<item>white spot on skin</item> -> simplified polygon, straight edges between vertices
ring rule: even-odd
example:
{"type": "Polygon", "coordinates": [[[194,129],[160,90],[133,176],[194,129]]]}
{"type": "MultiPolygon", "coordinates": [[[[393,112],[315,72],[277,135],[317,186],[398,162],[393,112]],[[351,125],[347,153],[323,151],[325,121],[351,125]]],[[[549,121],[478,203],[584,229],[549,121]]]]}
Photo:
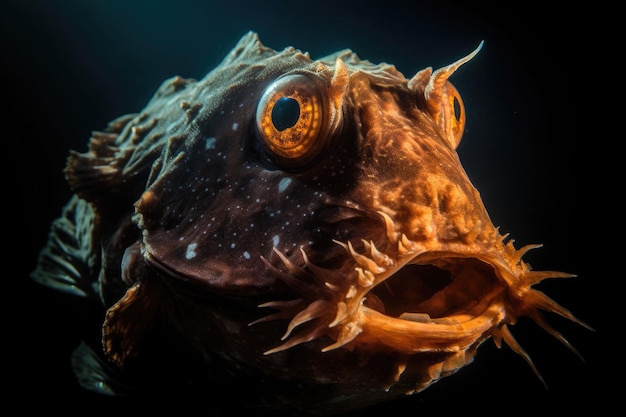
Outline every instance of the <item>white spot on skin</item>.
{"type": "Polygon", "coordinates": [[[272,239],[273,245],[277,247],[280,241],[280,237],[278,235],[274,235],[272,239]]]}
{"type": "Polygon", "coordinates": [[[209,137],[205,139],[205,150],[210,150],[215,148],[216,140],[216,138],[214,137],[209,137]]]}
{"type": "Polygon", "coordinates": [[[238,129],[238,123],[233,123],[232,126],[232,130],[235,131],[238,129]]]}
{"type": "Polygon", "coordinates": [[[236,244],[235,243],[231,243],[230,248],[232,249],[236,247],[236,244]]]}
{"type": "Polygon", "coordinates": [[[278,185],[278,189],[279,193],[281,193],[287,189],[287,188],[290,184],[292,180],[289,178],[282,178],[278,185]]]}
{"type": "Polygon", "coordinates": [[[245,251],[244,250],[243,255],[245,259],[250,259],[251,256],[250,256],[249,252],[245,251]]]}
{"type": "Polygon", "coordinates": [[[185,257],[189,260],[195,257],[198,254],[194,251],[197,247],[198,246],[197,243],[190,243],[187,248],[185,257]]]}

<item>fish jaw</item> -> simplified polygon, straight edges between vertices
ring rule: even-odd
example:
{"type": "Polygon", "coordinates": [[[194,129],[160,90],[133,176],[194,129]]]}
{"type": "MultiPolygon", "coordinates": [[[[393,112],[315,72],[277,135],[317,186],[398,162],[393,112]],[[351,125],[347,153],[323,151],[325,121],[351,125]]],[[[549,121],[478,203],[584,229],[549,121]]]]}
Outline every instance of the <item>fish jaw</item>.
{"type": "Polygon", "coordinates": [[[322,353],[340,349],[362,352],[395,352],[398,363],[385,389],[398,382],[403,374],[412,374],[406,369],[408,363],[421,355],[438,355],[441,359],[424,372],[424,365],[420,364],[419,379],[412,387],[411,391],[420,391],[436,380],[453,372],[472,361],[477,348],[491,337],[499,347],[503,341],[527,361],[539,379],[543,381],[529,356],[514,339],[507,326],[514,325],[521,316],[528,316],[548,332],[575,351],[560,333],[547,324],[540,310],[552,312],[587,327],[569,312],[532,286],[546,278],[566,278],[574,275],[552,271],[533,271],[521,258],[527,251],[541,245],[530,245],[517,249],[493,228],[492,241],[487,245],[484,240],[467,243],[414,242],[402,233],[384,253],[371,242],[363,241],[358,252],[351,242],[335,242],[344,247],[354,261],[352,272],[337,276],[309,262],[303,249],[305,267],[298,267],[279,253],[290,274],[303,276],[308,273],[317,282],[324,282],[324,292],[305,290],[297,300],[269,302],[260,306],[282,310],[253,323],[276,319],[291,318],[281,344],[265,352],[267,356],[322,337],[329,337],[334,341],[322,349],[322,353]],[[316,298],[307,298],[305,293],[316,294],[316,298]]]}
{"type": "MultiPolygon", "coordinates": [[[[454,352],[467,349],[486,338],[491,331],[507,319],[507,308],[503,300],[507,287],[496,278],[496,273],[489,270],[489,266],[476,257],[460,256],[445,252],[425,252],[398,264],[377,276],[373,274],[372,286],[358,288],[349,303],[354,315],[332,324],[341,326],[336,343],[327,347],[326,351],[343,346],[354,330],[345,330],[358,328],[358,335],[348,343],[377,349],[384,348],[408,355],[423,352],[454,352]],[[479,266],[483,275],[478,275],[475,266],[479,266]],[[411,286],[418,286],[420,290],[414,291],[411,286]],[[422,267],[427,276],[421,276],[422,267]]],[[[359,268],[356,274],[365,275],[364,268],[359,268]]]]}

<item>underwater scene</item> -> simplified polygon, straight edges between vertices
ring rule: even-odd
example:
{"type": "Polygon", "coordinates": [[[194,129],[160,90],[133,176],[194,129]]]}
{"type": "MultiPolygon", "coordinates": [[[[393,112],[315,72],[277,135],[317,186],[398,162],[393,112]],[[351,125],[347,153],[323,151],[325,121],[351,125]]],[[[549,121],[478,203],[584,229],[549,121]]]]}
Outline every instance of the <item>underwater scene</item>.
{"type": "Polygon", "coordinates": [[[600,316],[609,304],[580,225],[596,207],[582,190],[586,152],[581,143],[576,90],[559,78],[566,62],[578,42],[576,27],[554,36],[549,12],[535,13],[530,5],[503,7],[470,2],[394,1],[371,5],[351,0],[334,4],[288,2],[10,0],[0,18],[5,64],[5,142],[8,147],[10,206],[18,217],[8,222],[13,240],[7,260],[20,259],[7,278],[6,298],[14,302],[4,336],[11,365],[9,397],[27,396],[22,410],[46,409],[79,415],[88,412],[151,412],[165,407],[217,417],[248,413],[266,416],[373,416],[381,413],[448,414],[510,409],[566,413],[588,406],[602,413],[612,400],[601,375],[600,347],[607,344],[600,316]]]}

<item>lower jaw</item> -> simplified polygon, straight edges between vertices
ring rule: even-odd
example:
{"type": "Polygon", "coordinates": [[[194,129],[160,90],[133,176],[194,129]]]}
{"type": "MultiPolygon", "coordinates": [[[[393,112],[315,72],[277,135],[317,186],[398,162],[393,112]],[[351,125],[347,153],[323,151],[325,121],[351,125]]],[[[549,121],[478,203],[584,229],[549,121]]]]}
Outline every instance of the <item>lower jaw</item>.
{"type": "Polygon", "coordinates": [[[486,297],[471,310],[465,313],[452,315],[436,319],[415,321],[387,316],[375,310],[362,306],[359,313],[359,326],[362,330],[354,342],[359,345],[368,345],[382,347],[404,354],[412,354],[420,352],[452,352],[467,349],[478,341],[486,338],[490,330],[497,326],[505,320],[506,314],[503,304],[497,301],[499,292],[495,292],[486,297]]]}

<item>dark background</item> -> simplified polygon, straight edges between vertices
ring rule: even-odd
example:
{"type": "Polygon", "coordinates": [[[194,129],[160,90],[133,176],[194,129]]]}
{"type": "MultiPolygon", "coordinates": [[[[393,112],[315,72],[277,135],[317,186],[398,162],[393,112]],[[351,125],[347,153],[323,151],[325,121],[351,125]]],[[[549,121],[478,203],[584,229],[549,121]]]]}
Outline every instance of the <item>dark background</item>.
{"type": "MultiPolygon", "coordinates": [[[[613,398],[605,372],[618,370],[603,317],[612,315],[605,279],[596,266],[601,251],[593,248],[600,242],[588,225],[598,192],[589,188],[589,142],[580,131],[585,119],[578,85],[583,70],[571,62],[583,39],[583,14],[570,8],[566,18],[561,11],[528,2],[502,2],[502,6],[458,1],[429,2],[390,0],[379,2],[224,1],[8,0],[0,15],[3,68],[2,95],[4,103],[2,135],[8,171],[4,177],[5,241],[10,247],[4,261],[12,272],[5,273],[3,346],[9,398],[25,398],[18,403],[24,411],[40,408],[72,414],[107,412],[127,406],[122,400],[103,397],[81,390],[70,371],[69,356],[80,339],[77,329],[86,324],[82,302],[36,285],[27,278],[47,237],[50,222],[58,216],[70,193],[61,173],[70,148],[85,152],[90,131],[101,129],[116,116],[140,110],[163,80],[175,75],[200,78],[217,64],[248,29],[259,33],[262,43],[277,50],[292,45],[316,58],[346,47],[372,62],[391,62],[408,78],[425,66],[442,67],[469,53],[484,39],[486,43],[479,55],[451,78],[465,100],[468,122],[459,153],[468,174],[480,192],[495,224],[513,235],[518,247],[532,242],[545,244],[524,258],[536,269],[554,269],[578,274],[578,278],[541,283],[539,287],[597,330],[593,333],[557,317],[549,317],[585,358],[585,363],[534,324],[522,319],[513,333],[534,360],[550,388],[544,388],[523,360],[506,347],[499,350],[489,341],[482,346],[474,363],[418,395],[372,408],[354,415],[377,415],[409,409],[412,414],[557,410],[565,414],[587,406],[601,413],[613,398]]],[[[167,401],[156,397],[155,404],[167,401]]]]}

